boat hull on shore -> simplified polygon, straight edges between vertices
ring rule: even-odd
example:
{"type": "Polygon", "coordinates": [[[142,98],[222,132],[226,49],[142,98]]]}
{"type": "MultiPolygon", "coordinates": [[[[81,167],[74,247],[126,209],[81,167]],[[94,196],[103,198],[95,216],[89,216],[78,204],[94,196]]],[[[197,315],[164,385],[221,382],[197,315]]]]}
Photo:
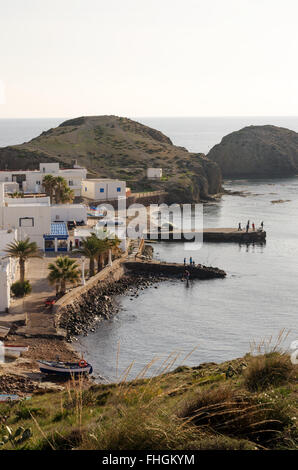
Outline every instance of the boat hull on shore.
{"type": "Polygon", "coordinates": [[[77,363],[56,362],[44,361],[37,361],[41,372],[47,374],[53,375],[68,376],[84,374],[92,374],[93,370],[91,364],[86,363],[86,365],[82,367],[77,363]]]}

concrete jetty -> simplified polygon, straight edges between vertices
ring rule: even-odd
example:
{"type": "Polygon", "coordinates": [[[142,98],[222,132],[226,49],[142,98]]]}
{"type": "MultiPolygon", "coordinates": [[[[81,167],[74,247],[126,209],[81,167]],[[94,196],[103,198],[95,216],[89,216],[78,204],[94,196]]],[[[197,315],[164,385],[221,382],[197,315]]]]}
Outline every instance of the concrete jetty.
{"type": "Polygon", "coordinates": [[[266,231],[256,230],[257,231],[250,230],[247,232],[243,230],[239,231],[234,228],[207,228],[202,231],[183,231],[175,230],[171,231],[165,230],[158,231],[144,232],[143,236],[145,240],[171,241],[176,242],[182,241],[183,242],[195,240],[195,236],[199,237],[203,236],[203,241],[208,242],[218,242],[255,243],[259,242],[263,244],[266,240],[266,231]]]}
{"type": "Polygon", "coordinates": [[[205,279],[222,278],[226,277],[226,272],[218,268],[214,267],[210,267],[202,265],[187,265],[176,263],[169,263],[161,262],[154,260],[148,261],[128,261],[124,262],[125,269],[134,273],[144,273],[148,274],[173,276],[177,277],[182,277],[186,268],[190,274],[190,279],[205,279]]]}

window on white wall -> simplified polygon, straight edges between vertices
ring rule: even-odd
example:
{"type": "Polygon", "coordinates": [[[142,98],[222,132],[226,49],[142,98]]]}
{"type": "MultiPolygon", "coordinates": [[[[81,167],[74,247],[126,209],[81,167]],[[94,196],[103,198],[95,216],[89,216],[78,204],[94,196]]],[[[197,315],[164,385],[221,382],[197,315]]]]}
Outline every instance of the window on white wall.
{"type": "Polygon", "coordinates": [[[34,218],[32,217],[26,217],[22,218],[19,218],[19,227],[34,227],[34,218]]]}

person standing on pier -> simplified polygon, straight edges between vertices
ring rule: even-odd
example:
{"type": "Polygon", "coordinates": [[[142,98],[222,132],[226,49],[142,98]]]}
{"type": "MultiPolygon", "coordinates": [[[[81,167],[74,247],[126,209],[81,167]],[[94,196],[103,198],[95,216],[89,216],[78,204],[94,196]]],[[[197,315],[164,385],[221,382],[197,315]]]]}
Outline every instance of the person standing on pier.
{"type": "Polygon", "coordinates": [[[186,285],[189,286],[190,273],[187,269],[186,271],[185,269],[184,276],[186,280],[186,285]]]}
{"type": "Polygon", "coordinates": [[[186,264],[186,258],[184,258],[184,267],[186,264]]]}
{"type": "Polygon", "coordinates": [[[190,265],[192,265],[192,257],[190,257],[190,265]]]}
{"type": "Polygon", "coordinates": [[[252,223],[252,230],[255,231],[255,225],[256,224],[252,223]]]}
{"type": "Polygon", "coordinates": [[[250,231],[249,230],[250,222],[248,219],[246,227],[246,232],[250,231]]]}
{"type": "Polygon", "coordinates": [[[263,230],[264,225],[263,220],[260,225],[262,230],[263,230]]]}
{"type": "Polygon", "coordinates": [[[242,231],[241,222],[239,222],[238,227],[238,231],[242,231]]]}

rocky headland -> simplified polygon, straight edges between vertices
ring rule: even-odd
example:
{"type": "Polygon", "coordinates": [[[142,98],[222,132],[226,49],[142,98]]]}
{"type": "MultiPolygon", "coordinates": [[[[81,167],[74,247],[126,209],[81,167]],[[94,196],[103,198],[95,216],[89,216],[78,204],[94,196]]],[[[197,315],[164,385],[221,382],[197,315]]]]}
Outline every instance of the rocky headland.
{"type": "Polygon", "coordinates": [[[44,132],[39,136],[24,144],[0,148],[0,170],[9,169],[37,169],[40,162],[59,162],[61,167],[71,167],[75,159],[79,165],[88,169],[88,177],[114,178],[125,180],[130,188],[135,192],[162,190],[168,192],[168,202],[187,203],[197,202],[207,199],[221,191],[221,172],[217,164],[210,160],[203,153],[190,153],[185,148],[173,145],[170,139],[159,131],[127,118],[114,116],[89,116],[72,119],[64,122],[57,127],[44,132]],[[163,168],[163,176],[161,180],[148,180],[146,173],[148,167],[163,168]]]}
{"type": "Polygon", "coordinates": [[[207,155],[208,159],[218,164],[222,172],[223,177],[228,178],[264,178],[287,177],[292,176],[298,173],[298,133],[288,129],[265,124],[264,126],[249,126],[225,136],[219,144],[214,146],[207,155]]]}

